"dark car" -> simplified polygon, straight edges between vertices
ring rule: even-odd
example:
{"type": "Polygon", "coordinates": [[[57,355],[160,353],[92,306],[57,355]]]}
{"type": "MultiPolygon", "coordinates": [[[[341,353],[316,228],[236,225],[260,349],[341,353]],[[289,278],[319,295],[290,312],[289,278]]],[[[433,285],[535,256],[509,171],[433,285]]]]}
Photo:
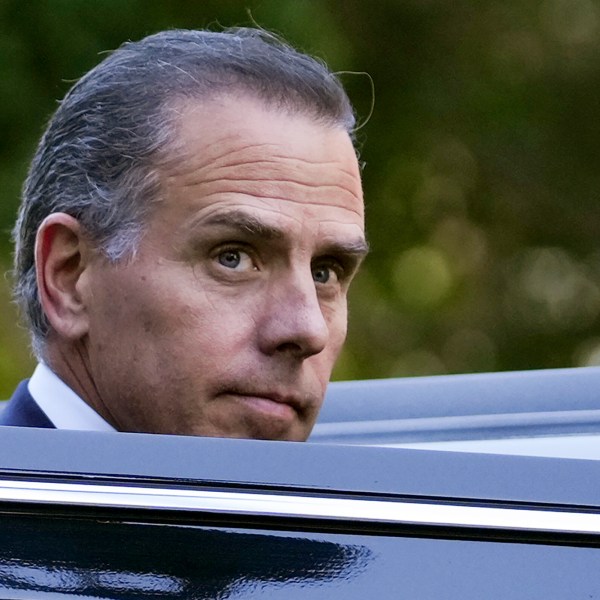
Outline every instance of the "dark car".
{"type": "Polygon", "coordinates": [[[129,434],[2,428],[0,438],[0,598],[211,598],[360,599],[368,598],[447,599],[587,599],[600,597],[600,464],[598,460],[381,447],[373,445],[459,441],[482,442],[484,429],[501,439],[503,426],[522,440],[583,435],[597,445],[598,423],[593,423],[600,371],[588,370],[335,384],[312,444],[129,434]],[[533,425],[537,395],[545,421],[556,421],[548,430],[533,425]],[[362,446],[317,441],[340,442],[341,432],[357,441],[362,427],[362,446]],[[438,393],[446,408],[431,414],[438,393]],[[398,431],[395,438],[383,424],[390,419],[398,431]]]}
{"type": "Polygon", "coordinates": [[[333,383],[311,440],[328,443],[357,444],[526,455],[600,459],[600,368],[587,368],[476,374],[333,383]]]}

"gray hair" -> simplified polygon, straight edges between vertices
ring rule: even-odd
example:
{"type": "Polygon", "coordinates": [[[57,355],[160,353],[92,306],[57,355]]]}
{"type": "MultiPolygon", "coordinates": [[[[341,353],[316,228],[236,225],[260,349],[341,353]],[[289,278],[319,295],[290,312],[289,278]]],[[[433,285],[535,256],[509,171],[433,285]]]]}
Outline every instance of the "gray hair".
{"type": "Polygon", "coordinates": [[[270,106],[306,115],[325,124],[343,127],[351,136],[355,122],[352,107],[337,77],[321,62],[297,51],[269,32],[256,29],[236,28],[220,32],[177,30],[166,31],[123,45],[77,82],[68,93],[51,119],[34,156],[24,187],[21,207],[13,234],[15,242],[14,295],[32,334],[34,350],[41,354],[50,327],[39,301],[34,262],[34,249],[37,230],[46,216],[55,212],[68,213],[79,221],[88,237],[110,261],[117,262],[133,255],[152,209],[160,199],[157,168],[173,140],[175,112],[167,109],[178,99],[206,100],[223,93],[248,93],[270,106]]]}

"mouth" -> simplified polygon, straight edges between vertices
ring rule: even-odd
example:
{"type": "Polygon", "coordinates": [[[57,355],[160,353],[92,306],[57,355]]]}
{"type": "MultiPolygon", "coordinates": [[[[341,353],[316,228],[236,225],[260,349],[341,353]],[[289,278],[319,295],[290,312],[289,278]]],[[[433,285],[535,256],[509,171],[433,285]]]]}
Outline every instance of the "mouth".
{"type": "Polygon", "coordinates": [[[306,440],[314,423],[322,400],[316,390],[312,392],[300,385],[275,387],[267,387],[268,383],[254,381],[250,378],[247,382],[227,382],[211,397],[217,402],[216,413],[224,424],[224,428],[233,437],[240,437],[260,439],[302,441],[306,440]]]}
{"type": "Polygon", "coordinates": [[[304,404],[298,397],[290,395],[285,395],[269,391],[262,391],[239,389],[235,388],[222,391],[219,395],[232,398],[235,402],[271,418],[285,419],[296,418],[305,411],[304,404]]]}
{"type": "Polygon", "coordinates": [[[238,395],[237,398],[247,407],[270,418],[280,420],[290,420],[297,417],[297,413],[294,407],[289,404],[274,400],[268,397],[258,396],[238,395]]]}

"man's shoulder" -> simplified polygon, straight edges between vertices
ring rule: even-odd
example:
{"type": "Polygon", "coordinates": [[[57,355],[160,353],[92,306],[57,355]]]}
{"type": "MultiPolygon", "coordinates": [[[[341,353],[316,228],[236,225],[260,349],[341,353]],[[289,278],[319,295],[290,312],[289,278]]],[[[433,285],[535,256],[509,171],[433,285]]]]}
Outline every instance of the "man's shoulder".
{"type": "Polygon", "coordinates": [[[52,423],[34,400],[28,390],[28,379],[19,384],[10,400],[3,407],[0,412],[0,425],[25,427],[54,428],[52,423]]]}

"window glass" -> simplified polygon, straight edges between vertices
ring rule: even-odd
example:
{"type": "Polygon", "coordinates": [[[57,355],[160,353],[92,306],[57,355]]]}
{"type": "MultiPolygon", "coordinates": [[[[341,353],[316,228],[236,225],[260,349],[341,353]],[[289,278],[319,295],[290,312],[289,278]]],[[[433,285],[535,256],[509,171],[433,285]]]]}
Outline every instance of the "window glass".
{"type": "Polygon", "coordinates": [[[346,600],[377,598],[428,600],[452,599],[473,600],[542,598],[552,600],[596,597],[600,588],[600,549],[588,547],[371,535],[237,529],[154,522],[136,523],[99,516],[83,518],[0,514],[0,598],[127,598],[322,599],[342,598],[346,600]]]}

